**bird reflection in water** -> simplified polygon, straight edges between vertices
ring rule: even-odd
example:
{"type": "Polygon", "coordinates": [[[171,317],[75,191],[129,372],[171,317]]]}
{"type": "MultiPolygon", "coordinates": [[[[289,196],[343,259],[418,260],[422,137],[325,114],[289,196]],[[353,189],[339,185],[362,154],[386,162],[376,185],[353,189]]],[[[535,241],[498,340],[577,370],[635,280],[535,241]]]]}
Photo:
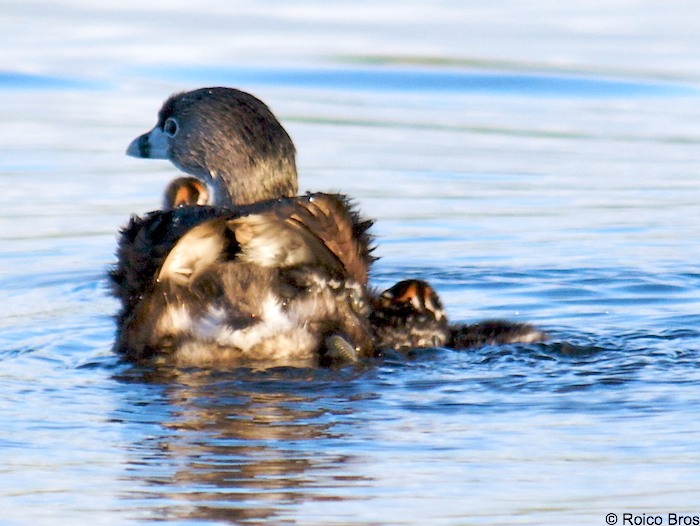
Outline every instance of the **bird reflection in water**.
{"type": "Polygon", "coordinates": [[[166,519],[199,519],[229,522],[269,520],[295,503],[317,499],[340,500],[347,497],[333,492],[333,487],[353,485],[364,487],[372,485],[368,478],[351,475],[343,467],[353,462],[355,457],[337,442],[346,435],[340,429],[360,425],[352,415],[354,405],[376,395],[361,392],[352,378],[337,378],[359,374],[348,370],[275,369],[259,372],[240,370],[229,372],[158,370],[145,372],[134,367],[121,380],[145,387],[143,401],[119,411],[119,417],[130,427],[141,428],[140,439],[129,448],[128,479],[142,489],[130,493],[126,499],[139,501],[149,516],[166,519]],[[164,497],[170,501],[169,506],[150,509],[150,502],[162,502],[164,497]],[[154,397],[153,388],[160,390],[162,396],[154,397]],[[162,431],[154,436],[153,425],[162,431]]]}

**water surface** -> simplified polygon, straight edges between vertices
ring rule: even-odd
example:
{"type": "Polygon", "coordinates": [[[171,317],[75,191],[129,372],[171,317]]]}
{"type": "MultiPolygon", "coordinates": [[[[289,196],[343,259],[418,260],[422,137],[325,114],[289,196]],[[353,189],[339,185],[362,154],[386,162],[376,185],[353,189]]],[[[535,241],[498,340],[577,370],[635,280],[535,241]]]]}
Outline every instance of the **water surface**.
{"type": "Polygon", "coordinates": [[[502,1],[487,3],[359,2],[350,7],[319,2],[216,2],[198,8],[175,2],[124,2],[104,6],[77,0],[57,3],[11,2],[3,7],[0,73],[0,199],[4,213],[0,225],[0,376],[3,524],[407,524],[603,524],[607,513],[700,515],[697,437],[700,430],[700,222],[698,179],[700,51],[695,3],[591,2],[575,7],[502,1]],[[437,349],[391,354],[363,367],[334,370],[157,371],[121,365],[111,351],[117,305],[108,292],[105,269],[112,263],[117,231],[131,215],[157,208],[164,186],[177,172],[169,164],[125,158],[126,144],[153,125],[160,103],[169,93],[206,85],[235,85],[262,97],[280,118],[297,144],[301,190],[339,190],[350,194],[375,224],[380,259],[371,278],[379,289],[408,276],[428,279],[441,294],[451,319],[469,321],[498,317],[535,323],[553,334],[550,343],[486,348],[465,352],[437,349]]]}

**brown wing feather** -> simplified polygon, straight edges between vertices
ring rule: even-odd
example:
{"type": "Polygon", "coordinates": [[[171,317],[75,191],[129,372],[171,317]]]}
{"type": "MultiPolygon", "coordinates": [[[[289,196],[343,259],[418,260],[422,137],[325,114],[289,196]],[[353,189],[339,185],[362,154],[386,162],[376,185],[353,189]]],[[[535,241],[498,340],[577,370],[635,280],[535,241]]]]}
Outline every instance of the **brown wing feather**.
{"type": "Polygon", "coordinates": [[[363,239],[356,236],[356,218],[346,201],[339,196],[331,194],[317,194],[311,196],[306,200],[300,200],[301,210],[291,216],[290,220],[298,221],[302,223],[321,239],[325,245],[340,261],[350,276],[365,286],[367,282],[370,262],[367,257],[369,248],[363,243],[363,239]]]}
{"type": "Polygon", "coordinates": [[[240,219],[235,220],[241,225],[246,223],[245,217],[255,215],[266,216],[268,222],[274,223],[273,217],[292,232],[304,239],[307,247],[312,249],[318,262],[328,262],[328,257],[332,255],[338,262],[347,275],[363,285],[367,284],[369,268],[374,259],[371,255],[371,237],[367,232],[373,222],[360,218],[345,196],[338,194],[317,193],[263,202],[237,208],[240,219]]]}
{"type": "Polygon", "coordinates": [[[232,216],[232,211],[201,206],[179,208],[168,211],[155,211],[143,217],[132,216],[127,226],[123,228],[120,234],[117,252],[118,261],[109,271],[109,275],[112,294],[122,301],[122,313],[134,307],[141,297],[152,285],[163,262],[180,238],[192,228],[203,222],[223,215],[232,216]]]}
{"type": "Polygon", "coordinates": [[[299,265],[319,265],[340,275],[348,274],[339,259],[330,251],[319,237],[304,225],[282,214],[280,210],[274,209],[267,212],[246,215],[229,221],[227,226],[234,232],[235,238],[241,250],[237,257],[245,261],[265,267],[291,267],[299,265]]]}
{"type": "Polygon", "coordinates": [[[152,287],[163,263],[173,248],[184,234],[201,223],[219,217],[233,219],[256,214],[272,214],[278,224],[284,224],[298,234],[315,253],[315,260],[335,270],[342,270],[358,282],[366,286],[369,267],[374,259],[371,255],[371,236],[367,233],[372,221],[361,219],[346,197],[336,194],[323,194],[319,193],[289,198],[282,198],[239,207],[233,210],[205,207],[187,207],[151,213],[143,218],[133,217],[121,233],[117,254],[119,262],[109,271],[112,293],[123,303],[118,317],[120,321],[139,301],[140,297],[152,287]],[[324,253],[323,246],[330,252],[324,253]]]}

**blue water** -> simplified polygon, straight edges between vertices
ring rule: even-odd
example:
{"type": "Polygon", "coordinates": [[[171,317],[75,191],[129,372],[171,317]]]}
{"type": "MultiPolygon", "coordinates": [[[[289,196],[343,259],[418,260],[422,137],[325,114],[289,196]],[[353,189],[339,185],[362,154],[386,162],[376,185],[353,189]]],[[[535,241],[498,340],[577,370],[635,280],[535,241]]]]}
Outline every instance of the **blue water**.
{"type": "Polygon", "coordinates": [[[485,3],[360,2],[349,6],[312,2],[223,2],[197,7],[157,1],[98,5],[80,0],[43,4],[30,0],[3,5],[0,72],[0,243],[0,423],[1,524],[400,524],[605,524],[607,513],[658,516],[668,525],[668,513],[700,516],[697,441],[700,431],[700,194],[699,188],[700,44],[695,3],[589,2],[579,6],[500,1],[485,3]],[[280,118],[297,144],[301,189],[346,191],[375,222],[379,259],[371,279],[379,289],[409,276],[428,279],[441,295],[452,320],[472,321],[494,317],[533,322],[553,335],[546,344],[495,346],[462,353],[438,348],[390,355],[363,367],[328,370],[155,371],[121,364],[111,352],[117,303],[107,293],[106,268],[113,262],[117,231],[131,215],[159,207],[163,187],[177,172],[169,164],[126,158],[127,143],[153,125],[161,101],[172,92],[215,84],[238,86],[262,97],[280,118]]]}
{"type": "Polygon", "coordinates": [[[305,68],[293,69],[279,66],[273,70],[260,68],[184,67],[176,65],[160,68],[144,68],[141,74],[163,79],[223,82],[234,85],[258,84],[302,88],[317,90],[351,90],[377,92],[454,93],[514,94],[526,96],[603,98],[676,95],[698,96],[699,92],[695,86],[660,81],[588,77],[583,75],[503,71],[466,71],[453,68],[439,69],[424,67],[365,67],[305,68]]]}

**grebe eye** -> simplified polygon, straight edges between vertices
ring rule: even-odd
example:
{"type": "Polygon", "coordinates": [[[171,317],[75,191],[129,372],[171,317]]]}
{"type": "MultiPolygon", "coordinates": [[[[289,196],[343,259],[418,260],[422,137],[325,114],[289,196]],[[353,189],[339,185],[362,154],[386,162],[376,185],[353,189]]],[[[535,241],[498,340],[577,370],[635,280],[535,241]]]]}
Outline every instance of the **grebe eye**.
{"type": "Polygon", "coordinates": [[[165,122],[163,126],[163,130],[168,136],[172,138],[176,136],[179,131],[179,125],[176,119],[170,116],[165,122]]]}

